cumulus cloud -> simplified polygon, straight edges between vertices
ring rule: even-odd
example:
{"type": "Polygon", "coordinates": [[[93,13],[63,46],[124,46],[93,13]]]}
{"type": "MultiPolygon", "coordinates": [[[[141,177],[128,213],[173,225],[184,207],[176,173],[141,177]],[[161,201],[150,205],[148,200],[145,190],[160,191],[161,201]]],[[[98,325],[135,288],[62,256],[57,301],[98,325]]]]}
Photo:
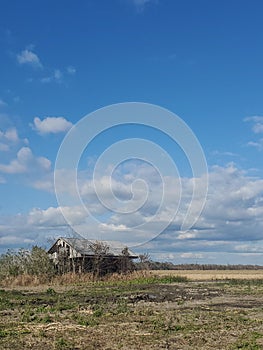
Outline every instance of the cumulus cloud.
{"type": "MultiPolygon", "coordinates": [[[[29,46],[16,55],[16,59],[19,65],[25,65],[33,67],[31,68],[39,69],[42,75],[37,78],[41,83],[52,83],[50,82],[62,83],[64,79],[65,75],[69,75],[73,76],[76,72],[76,68],[74,66],[70,65],[63,69],[51,67],[44,66],[41,61],[38,55],[34,51],[34,45],[29,45],[29,46]]],[[[6,105],[5,101],[0,99],[0,107],[6,105]]],[[[34,78],[30,78],[26,80],[31,83],[34,78]]]]}
{"type": "Polygon", "coordinates": [[[0,151],[4,151],[6,152],[10,150],[11,148],[12,147],[22,143],[24,144],[28,144],[28,140],[26,138],[22,139],[20,139],[20,137],[18,135],[17,129],[13,127],[10,128],[6,130],[1,130],[0,128],[0,151]]]}
{"type": "Polygon", "coordinates": [[[14,142],[18,142],[19,140],[18,134],[16,128],[12,128],[8,129],[5,133],[1,132],[3,133],[0,132],[0,137],[2,136],[4,138],[9,141],[14,142]]]}
{"type": "MultiPolygon", "coordinates": [[[[209,190],[204,210],[194,226],[186,232],[181,231],[181,226],[184,220],[192,198],[193,183],[200,188],[205,185],[205,177],[194,179],[190,178],[178,179],[168,176],[164,179],[169,190],[166,196],[162,197],[163,189],[159,181],[149,175],[151,170],[144,166],[130,174],[125,173],[123,177],[112,178],[111,184],[105,176],[97,177],[94,181],[90,179],[79,180],[79,190],[83,203],[102,225],[96,230],[106,232],[122,232],[125,238],[125,232],[132,232],[133,238],[140,235],[146,238],[157,228],[164,223],[167,228],[163,234],[168,239],[179,242],[202,241],[256,241],[262,239],[263,225],[263,180],[249,177],[246,173],[236,168],[233,163],[225,167],[214,166],[209,173],[209,190]],[[145,180],[149,180],[146,187],[139,188],[134,197],[134,179],[138,179],[138,173],[143,179],[143,168],[145,172],[145,180]],[[179,191],[180,186],[182,194],[180,198],[179,191]],[[96,193],[96,187],[100,190],[96,193]]],[[[72,188],[74,182],[70,176],[62,176],[63,187],[58,191],[64,191],[75,198],[79,195],[72,188]]],[[[199,207],[198,198],[192,203],[193,207],[199,207]]]]}
{"type": "Polygon", "coordinates": [[[24,65],[25,64],[35,68],[43,68],[43,66],[37,54],[33,52],[33,51],[29,49],[24,49],[26,50],[22,50],[17,56],[17,61],[20,65],[24,65]]]}
{"type": "MultiPolygon", "coordinates": [[[[56,190],[64,193],[68,201],[67,205],[60,203],[57,208],[53,207],[45,209],[32,209],[23,219],[25,223],[24,229],[30,232],[58,230],[60,235],[66,234],[69,225],[88,238],[95,235],[94,239],[118,240],[130,245],[134,244],[143,237],[145,241],[152,238],[152,231],[163,222],[168,226],[159,237],[141,247],[141,252],[149,251],[152,257],[186,262],[210,262],[219,263],[244,262],[249,263],[253,255],[263,253],[262,245],[263,235],[263,179],[252,177],[231,163],[224,167],[214,166],[209,173],[209,190],[204,210],[194,226],[187,231],[181,231],[181,225],[188,209],[193,187],[193,178],[186,178],[178,179],[171,176],[164,177],[169,189],[168,195],[164,200],[163,204],[159,207],[162,191],[160,180],[149,166],[140,164],[131,164],[127,165],[124,172],[115,174],[111,186],[103,173],[94,180],[100,189],[100,195],[105,198],[109,209],[98,200],[92,179],[80,174],[79,183],[79,192],[83,201],[83,206],[76,205],[75,200],[77,195],[74,185],[73,176],[68,172],[61,171],[62,186],[56,190]],[[138,188],[137,197],[133,195],[134,188],[130,185],[139,177],[148,181],[148,187],[138,188]],[[130,213],[125,214],[121,211],[125,208],[132,209],[130,213]],[[178,189],[180,185],[182,192],[181,198],[178,197],[178,189]],[[147,199],[145,203],[145,190],[148,190],[147,199]],[[134,200],[134,208],[128,203],[134,200]],[[113,197],[112,192],[117,197],[118,201],[113,197]],[[177,203],[180,198],[180,204],[177,209],[177,203]],[[171,213],[175,214],[171,222],[171,213]],[[92,213],[96,220],[91,220],[92,213]],[[62,214],[68,218],[67,223],[62,214]],[[137,208],[140,203],[144,204],[137,208]],[[147,227],[142,225],[148,223],[147,227]]],[[[17,157],[18,166],[26,165],[32,156],[29,150],[24,149],[17,157]]],[[[52,180],[51,176],[38,183],[39,188],[48,189],[52,180]]],[[[11,232],[11,228],[6,227],[5,220],[2,224],[0,219],[0,232],[11,232]]],[[[206,180],[201,177],[194,182],[200,188],[206,180]]],[[[16,229],[21,230],[21,226],[16,229]]]]}
{"type": "Polygon", "coordinates": [[[34,120],[33,125],[31,125],[38,133],[43,134],[47,134],[51,133],[55,134],[57,133],[66,132],[72,127],[72,123],[68,121],[63,117],[47,117],[42,120],[38,117],[35,117],[34,120]]]}
{"type": "Polygon", "coordinates": [[[12,160],[7,164],[0,163],[0,172],[7,174],[15,174],[30,173],[35,172],[38,170],[42,170],[49,171],[51,166],[51,162],[46,158],[42,157],[35,157],[29,147],[22,147],[17,153],[16,158],[12,160]]]}
{"type": "Polygon", "coordinates": [[[252,131],[256,134],[263,133],[263,117],[261,116],[251,116],[253,117],[248,117],[243,120],[247,122],[252,122],[252,131]]]}
{"type": "Polygon", "coordinates": [[[79,224],[84,222],[87,215],[86,211],[82,208],[76,207],[50,207],[44,210],[37,208],[32,209],[27,216],[27,220],[28,224],[36,226],[47,227],[64,227],[68,225],[63,216],[63,212],[67,212],[67,213],[70,218],[70,224],[72,225],[79,224]]]}

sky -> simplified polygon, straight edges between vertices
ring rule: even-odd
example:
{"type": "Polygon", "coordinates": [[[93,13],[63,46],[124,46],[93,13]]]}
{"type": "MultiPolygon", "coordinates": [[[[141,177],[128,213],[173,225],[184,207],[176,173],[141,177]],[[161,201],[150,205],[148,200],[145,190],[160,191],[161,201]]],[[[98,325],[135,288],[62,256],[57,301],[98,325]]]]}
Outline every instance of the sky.
{"type": "Polygon", "coordinates": [[[262,0],[232,0],[97,0],[61,1],[1,0],[0,20],[0,254],[8,249],[29,248],[36,244],[47,248],[56,237],[78,234],[86,238],[122,241],[138,253],[149,253],[152,259],[177,263],[226,264],[263,264],[263,59],[262,0]]]}

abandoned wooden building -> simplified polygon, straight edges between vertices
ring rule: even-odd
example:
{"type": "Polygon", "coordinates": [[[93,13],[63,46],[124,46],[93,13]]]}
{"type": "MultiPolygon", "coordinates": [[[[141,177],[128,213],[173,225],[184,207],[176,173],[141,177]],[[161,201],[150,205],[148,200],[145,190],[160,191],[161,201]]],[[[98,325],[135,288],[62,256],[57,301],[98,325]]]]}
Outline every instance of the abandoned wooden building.
{"type": "Polygon", "coordinates": [[[100,241],[75,238],[65,238],[61,237],[56,241],[48,251],[49,256],[53,261],[58,272],[61,273],[72,272],[76,273],[87,272],[92,272],[97,275],[102,275],[115,272],[126,272],[133,269],[133,264],[132,259],[138,258],[138,256],[120,242],[112,241],[100,241]]]}

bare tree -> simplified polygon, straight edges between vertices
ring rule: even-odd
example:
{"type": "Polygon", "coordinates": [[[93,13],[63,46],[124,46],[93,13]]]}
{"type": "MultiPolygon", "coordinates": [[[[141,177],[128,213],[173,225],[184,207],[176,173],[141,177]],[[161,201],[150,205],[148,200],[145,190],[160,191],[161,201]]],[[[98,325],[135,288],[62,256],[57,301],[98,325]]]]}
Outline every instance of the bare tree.
{"type": "Polygon", "coordinates": [[[89,247],[94,255],[93,262],[93,267],[92,269],[93,275],[96,279],[107,272],[108,264],[108,260],[107,258],[109,255],[110,248],[109,247],[106,243],[98,241],[94,242],[90,242],[89,247]]]}
{"type": "Polygon", "coordinates": [[[134,265],[130,258],[130,256],[128,248],[129,247],[125,247],[122,251],[122,255],[120,259],[120,270],[122,273],[126,273],[131,271],[134,270],[134,265]]]}
{"type": "Polygon", "coordinates": [[[139,263],[136,265],[138,266],[140,270],[149,270],[151,262],[151,259],[149,253],[143,253],[145,254],[140,254],[139,257],[139,263]]]}

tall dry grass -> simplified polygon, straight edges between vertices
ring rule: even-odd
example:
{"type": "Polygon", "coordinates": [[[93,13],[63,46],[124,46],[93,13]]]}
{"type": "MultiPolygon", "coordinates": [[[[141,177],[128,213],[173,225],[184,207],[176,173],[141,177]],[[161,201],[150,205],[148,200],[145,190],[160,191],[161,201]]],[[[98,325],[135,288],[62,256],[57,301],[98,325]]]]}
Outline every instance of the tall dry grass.
{"type": "Polygon", "coordinates": [[[3,279],[0,282],[0,287],[34,287],[46,285],[53,286],[75,286],[88,284],[96,282],[107,282],[111,283],[122,281],[130,281],[153,277],[176,276],[186,277],[190,281],[210,281],[234,279],[238,280],[239,279],[249,280],[256,279],[263,279],[263,270],[213,270],[209,271],[191,270],[139,270],[124,274],[118,273],[106,275],[102,277],[94,278],[93,273],[83,273],[79,274],[73,273],[68,273],[61,275],[56,275],[52,277],[44,274],[40,276],[26,274],[22,274],[17,276],[10,276],[3,279]]]}
{"type": "Polygon", "coordinates": [[[58,286],[77,285],[81,285],[95,282],[99,282],[103,281],[107,282],[130,281],[138,279],[151,277],[155,275],[151,272],[146,270],[141,270],[139,271],[135,271],[125,274],[117,273],[106,275],[102,277],[94,278],[94,275],[91,273],[82,273],[78,274],[74,273],[66,273],[62,275],[58,275],[51,277],[47,275],[43,275],[39,276],[33,275],[23,274],[16,276],[9,276],[0,281],[0,286],[3,287],[35,287],[43,285],[58,286]]]}
{"type": "Polygon", "coordinates": [[[49,279],[48,277],[44,275],[40,276],[24,274],[20,274],[22,275],[14,276],[9,276],[1,280],[0,285],[2,287],[15,287],[20,286],[25,287],[29,287],[33,286],[33,287],[49,283],[49,279]]]}

